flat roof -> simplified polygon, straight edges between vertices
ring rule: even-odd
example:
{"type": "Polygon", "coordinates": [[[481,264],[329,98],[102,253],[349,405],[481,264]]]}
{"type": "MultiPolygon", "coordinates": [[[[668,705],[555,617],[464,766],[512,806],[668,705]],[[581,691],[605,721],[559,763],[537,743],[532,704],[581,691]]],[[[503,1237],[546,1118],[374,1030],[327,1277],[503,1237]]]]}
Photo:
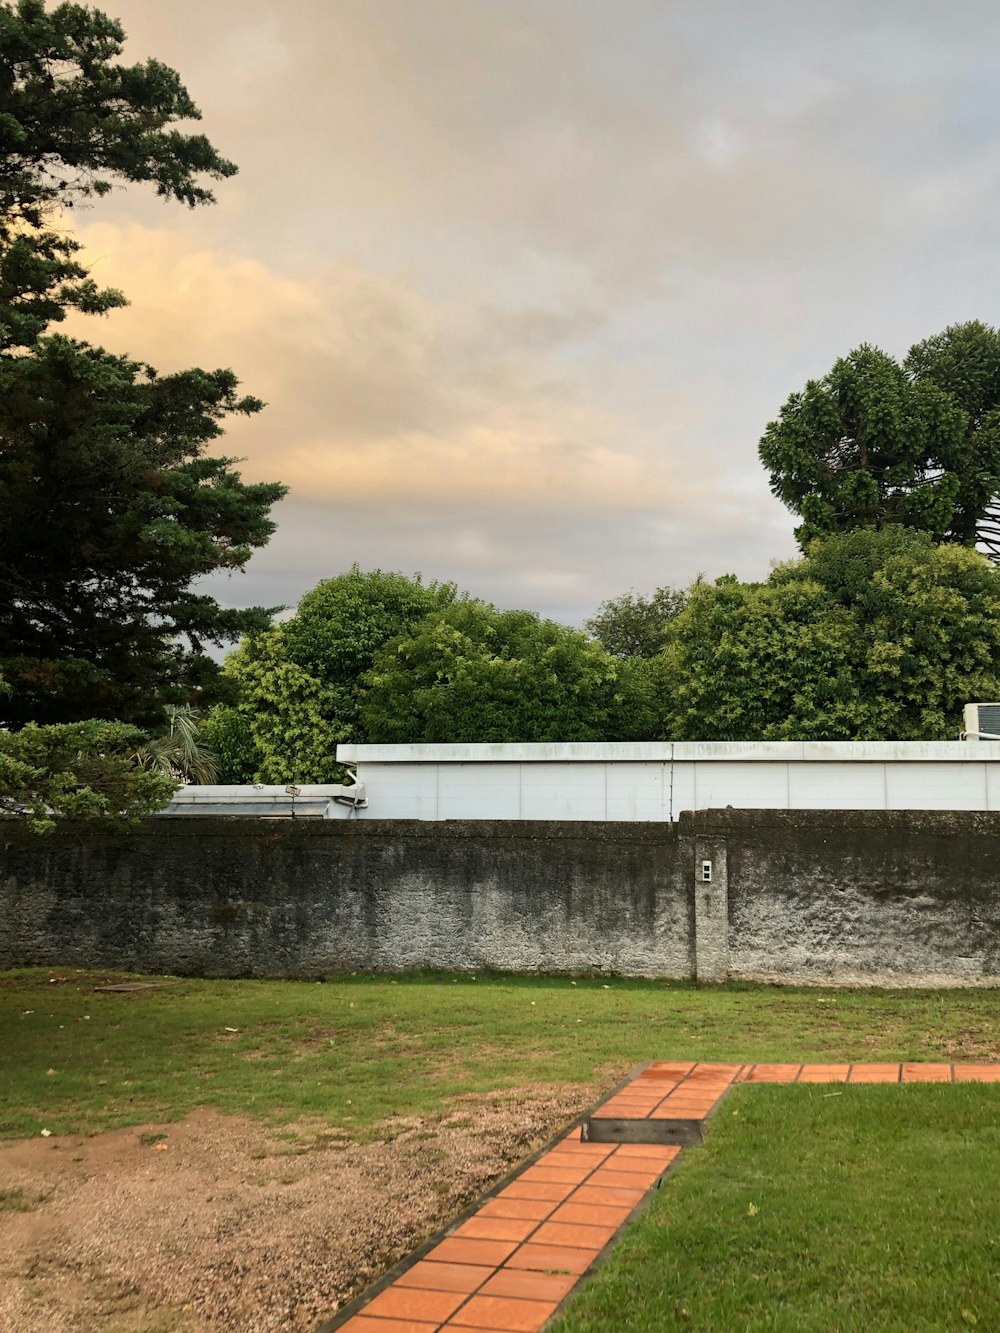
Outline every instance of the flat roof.
{"type": "Polygon", "coordinates": [[[666,763],[718,761],[733,762],[915,762],[1000,762],[1000,741],[955,741],[885,741],[649,742],[574,742],[570,743],[337,745],[336,758],[341,763],[404,763],[659,762],[666,763]]]}

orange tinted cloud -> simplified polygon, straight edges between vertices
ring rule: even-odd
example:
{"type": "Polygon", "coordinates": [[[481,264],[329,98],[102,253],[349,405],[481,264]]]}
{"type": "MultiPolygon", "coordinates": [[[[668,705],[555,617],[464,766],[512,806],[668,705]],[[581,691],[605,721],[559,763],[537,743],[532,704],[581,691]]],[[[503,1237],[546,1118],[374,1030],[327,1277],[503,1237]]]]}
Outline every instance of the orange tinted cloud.
{"type": "MultiPolygon", "coordinates": [[[[191,365],[231,365],[248,390],[269,403],[260,418],[234,420],[221,447],[248,457],[243,473],[252,478],[280,477],[299,495],[349,503],[381,497],[453,503],[487,500],[617,508],[672,508],[703,495],[705,483],[684,460],[673,422],[673,463],[663,462],[640,423],[622,419],[597,403],[582,384],[550,360],[546,343],[559,340],[561,323],[541,312],[534,335],[530,311],[515,318],[458,312],[349,265],[330,265],[307,281],[278,274],[256,261],[189,248],[189,237],[169,231],[96,222],[81,229],[86,261],[99,281],[124,288],[133,305],[102,320],[75,318],[72,332],[152,363],[163,372],[191,365]]],[[[677,403],[677,423],[691,416],[690,404],[677,403]]]]}

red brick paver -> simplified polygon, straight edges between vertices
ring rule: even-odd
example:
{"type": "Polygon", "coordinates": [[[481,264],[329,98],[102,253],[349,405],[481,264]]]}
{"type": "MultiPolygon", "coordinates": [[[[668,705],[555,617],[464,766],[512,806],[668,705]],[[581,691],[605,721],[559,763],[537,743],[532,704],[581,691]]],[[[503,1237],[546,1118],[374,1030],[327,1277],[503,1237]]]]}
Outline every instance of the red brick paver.
{"type": "MultiPolygon", "coordinates": [[[[341,1333],[538,1333],[682,1150],[658,1142],[594,1143],[576,1128],[521,1172],[357,1312],[333,1325],[341,1333]]],[[[703,1122],[735,1083],[816,1084],[1000,1082],[1000,1064],[894,1063],[779,1063],[747,1065],[698,1062],[651,1062],[596,1110],[591,1118],[648,1122],[651,1139],[662,1121],[703,1122]]]]}
{"type": "Polygon", "coordinates": [[[905,1063],[902,1067],[902,1082],[906,1083],[919,1082],[952,1082],[952,1066],[948,1064],[916,1063],[905,1063]]]}
{"type": "Polygon", "coordinates": [[[674,1120],[698,1121],[705,1119],[744,1068],[740,1065],[699,1062],[683,1063],[654,1062],[641,1071],[626,1087],[603,1103],[595,1113],[593,1118],[674,1120]]]}
{"type": "Polygon", "coordinates": [[[804,1083],[846,1082],[850,1071],[850,1065],[846,1063],[840,1064],[811,1064],[802,1066],[797,1082],[804,1083]]]}
{"type": "Polygon", "coordinates": [[[954,1082],[974,1081],[989,1082],[1000,1082],[1000,1064],[954,1064],[954,1082]]]}
{"type": "Polygon", "coordinates": [[[895,1083],[901,1081],[901,1064],[853,1064],[847,1082],[854,1083],[895,1083]]]}
{"type": "Polygon", "coordinates": [[[802,1070],[802,1066],[797,1064],[757,1064],[752,1067],[746,1078],[748,1082],[792,1083],[798,1079],[802,1070]]]}

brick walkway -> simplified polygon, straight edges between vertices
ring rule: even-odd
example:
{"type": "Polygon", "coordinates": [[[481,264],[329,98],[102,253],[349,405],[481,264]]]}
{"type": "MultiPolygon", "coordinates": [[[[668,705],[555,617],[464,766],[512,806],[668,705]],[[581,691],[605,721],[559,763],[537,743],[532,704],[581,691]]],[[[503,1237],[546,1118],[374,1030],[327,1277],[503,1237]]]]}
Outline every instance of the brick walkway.
{"type": "Polygon", "coordinates": [[[537,1333],[680,1154],[683,1144],[700,1140],[703,1124],[735,1083],[921,1083],[1000,1082],[1000,1064],[717,1064],[701,1062],[652,1062],[634,1075],[593,1112],[583,1125],[564,1136],[353,1314],[346,1311],[325,1328],[352,1333],[537,1333]]]}

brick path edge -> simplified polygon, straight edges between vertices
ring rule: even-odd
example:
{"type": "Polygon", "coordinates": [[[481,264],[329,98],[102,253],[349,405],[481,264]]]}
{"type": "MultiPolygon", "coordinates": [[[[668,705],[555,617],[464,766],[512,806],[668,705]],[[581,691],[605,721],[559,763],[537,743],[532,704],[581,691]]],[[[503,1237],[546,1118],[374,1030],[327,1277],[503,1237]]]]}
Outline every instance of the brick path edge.
{"type": "Polygon", "coordinates": [[[662,1141],[662,1123],[706,1124],[733,1086],[745,1084],[848,1083],[853,1085],[1000,1082],[1000,1064],[930,1062],[737,1064],[690,1061],[651,1061],[637,1067],[605,1096],[331,1318],[315,1328],[320,1333],[539,1333],[580,1283],[604,1259],[623,1227],[647,1207],[655,1190],[680,1158],[683,1147],[662,1141]]]}

